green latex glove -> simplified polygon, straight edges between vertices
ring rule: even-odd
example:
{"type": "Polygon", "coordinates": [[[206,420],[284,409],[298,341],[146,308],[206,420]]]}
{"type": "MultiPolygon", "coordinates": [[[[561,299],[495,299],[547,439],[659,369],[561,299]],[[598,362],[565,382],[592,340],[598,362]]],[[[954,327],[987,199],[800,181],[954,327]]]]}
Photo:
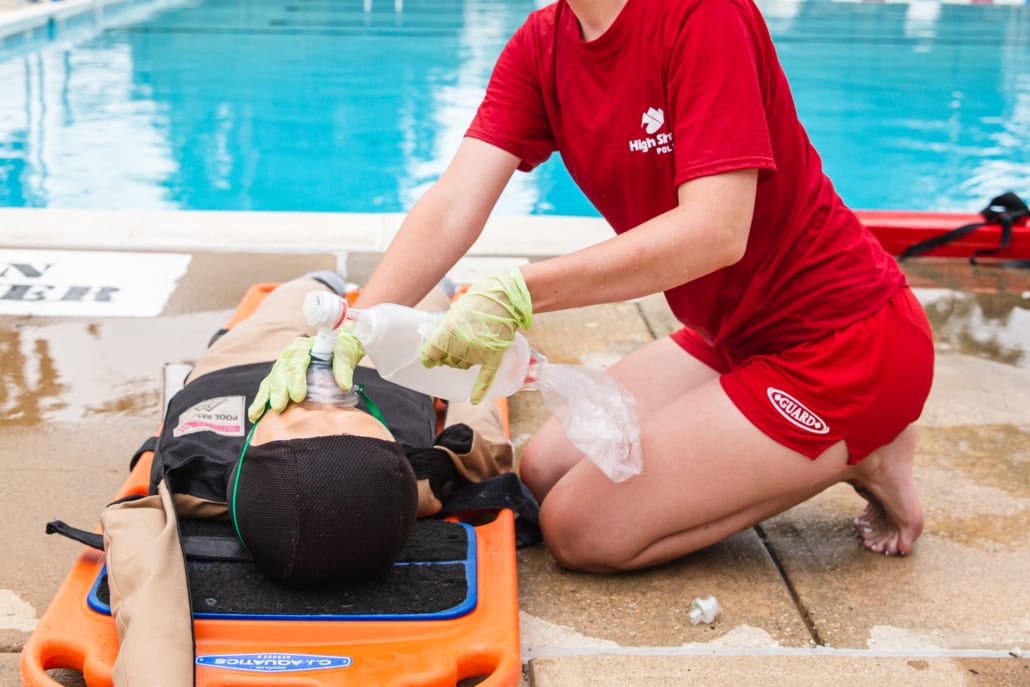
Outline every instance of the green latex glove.
{"type": "MultiPolygon", "coordinates": [[[[300,403],[307,395],[307,372],[311,359],[314,337],[298,337],[286,348],[273,365],[271,371],[261,382],[255,399],[248,410],[249,419],[255,423],[264,413],[267,406],[277,412],[282,412],[290,401],[300,403]]],[[[349,331],[341,330],[334,345],[332,362],[335,382],[345,391],[352,389],[354,368],[365,353],[359,340],[349,331]]]]}
{"type": "Polygon", "coordinates": [[[532,317],[531,299],[522,274],[517,266],[505,272],[485,278],[475,283],[451,305],[442,322],[423,346],[421,353],[422,362],[427,367],[442,365],[463,369],[477,365],[481,366],[469,400],[478,404],[485,396],[493,382],[505,351],[513,343],[518,327],[529,328],[532,317]]]}
{"type": "Polygon", "coordinates": [[[340,328],[333,350],[333,372],[336,383],[343,391],[350,391],[353,385],[353,378],[354,370],[358,363],[365,354],[363,346],[356,336],[345,328],[340,328]]]}
{"type": "Polygon", "coordinates": [[[267,406],[278,412],[284,410],[290,400],[300,402],[305,398],[307,391],[306,373],[311,359],[311,351],[314,341],[313,337],[298,337],[287,346],[275,362],[270,372],[261,382],[256,397],[247,412],[251,422],[256,422],[264,413],[267,406]]]}

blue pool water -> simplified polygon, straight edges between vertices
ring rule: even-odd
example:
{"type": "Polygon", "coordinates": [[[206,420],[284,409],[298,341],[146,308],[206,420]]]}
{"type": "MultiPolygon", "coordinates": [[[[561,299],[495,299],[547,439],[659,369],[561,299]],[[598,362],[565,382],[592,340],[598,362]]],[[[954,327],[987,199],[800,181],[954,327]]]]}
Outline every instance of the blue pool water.
{"type": "MultiPolygon", "coordinates": [[[[469,123],[503,42],[537,5],[530,0],[205,0],[170,4],[139,16],[109,11],[102,34],[86,26],[62,28],[37,41],[9,38],[0,44],[0,206],[21,207],[399,212],[407,209],[443,169],[469,123]]],[[[976,211],[1005,189],[1030,196],[1030,6],[942,5],[924,0],[907,4],[865,4],[764,0],[761,4],[795,93],[800,114],[842,196],[852,207],[976,211]]],[[[519,174],[501,201],[499,213],[595,215],[556,157],[531,175],[519,174]]]]}

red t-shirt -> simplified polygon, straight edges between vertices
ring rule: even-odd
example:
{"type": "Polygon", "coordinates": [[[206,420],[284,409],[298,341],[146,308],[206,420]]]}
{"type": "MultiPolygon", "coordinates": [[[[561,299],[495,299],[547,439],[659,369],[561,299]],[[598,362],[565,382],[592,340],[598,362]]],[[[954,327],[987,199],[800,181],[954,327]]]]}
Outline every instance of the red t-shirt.
{"type": "Polygon", "coordinates": [[[837,195],[801,125],[764,20],[750,0],[629,0],[610,28],[593,42],[582,42],[576,17],[564,0],[533,12],[509,41],[498,60],[483,101],[467,134],[518,155],[526,172],[557,150],[574,180],[617,232],[627,231],[677,205],[677,186],[694,178],[748,168],[759,169],[756,208],[745,255],[738,263],[665,292],[673,313],[734,360],[818,338],[878,309],[904,280],[896,264],[837,195]]]}

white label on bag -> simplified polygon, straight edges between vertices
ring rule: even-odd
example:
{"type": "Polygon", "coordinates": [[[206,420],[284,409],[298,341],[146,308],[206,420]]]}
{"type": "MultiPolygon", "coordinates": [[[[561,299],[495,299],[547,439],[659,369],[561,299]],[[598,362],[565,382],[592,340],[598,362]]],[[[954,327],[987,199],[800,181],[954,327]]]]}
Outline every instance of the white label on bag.
{"type": "Polygon", "coordinates": [[[225,436],[243,436],[245,427],[245,396],[224,396],[206,400],[196,404],[179,415],[178,422],[173,431],[173,437],[179,437],[192,433],[208,431],[225,436]]]}

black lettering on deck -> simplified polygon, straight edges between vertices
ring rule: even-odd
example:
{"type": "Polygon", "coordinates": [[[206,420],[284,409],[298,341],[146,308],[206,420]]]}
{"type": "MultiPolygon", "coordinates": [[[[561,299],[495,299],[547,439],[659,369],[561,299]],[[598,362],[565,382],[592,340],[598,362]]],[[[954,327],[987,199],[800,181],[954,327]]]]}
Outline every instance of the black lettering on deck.
{"type": "Polygon", "coordinates": [[[45,284],[10,284],[6,291],[2,291],[2,285],[0,285],[0,300],[30,302],[50,301],[79,302],[112,302],[114,294],[121,290],[117,287],[75,286],[68,287],[45,284]]]}
{"type": "Polygon", "coordinates": [[[53,264],[47,264],[36,266],[26,263],[0,263],[0,277],[7,277],[14,272],[25,278],[34,279],[42,277],[48,271],[53,267],[53,264]]]}

